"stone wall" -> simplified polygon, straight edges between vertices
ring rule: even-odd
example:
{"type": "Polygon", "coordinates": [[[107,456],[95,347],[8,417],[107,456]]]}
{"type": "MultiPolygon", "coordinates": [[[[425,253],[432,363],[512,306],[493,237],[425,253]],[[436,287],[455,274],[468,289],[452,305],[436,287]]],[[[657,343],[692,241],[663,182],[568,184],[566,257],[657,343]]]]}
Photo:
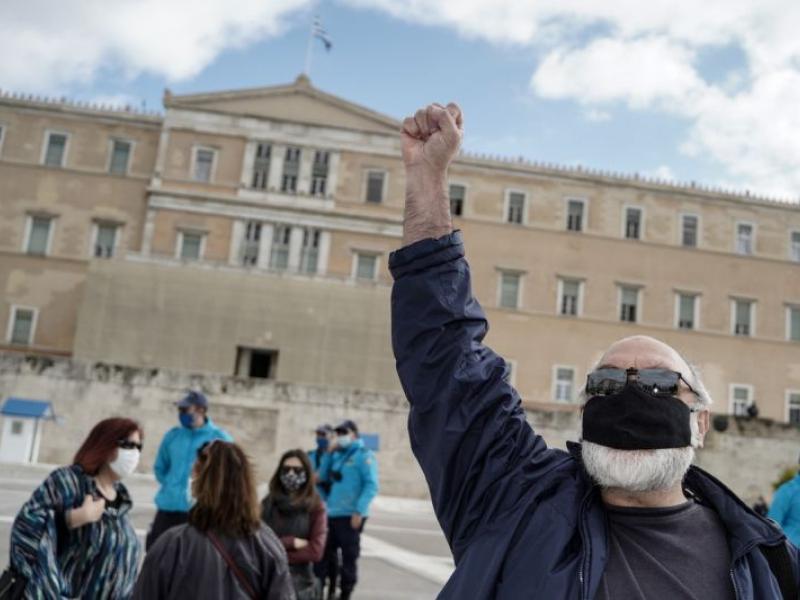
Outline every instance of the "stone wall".
{"type": "MultiPolygon", "coordinates": [[[[406,426],[407,406],[403,395],[271,382],[212,375],[199,375],[154,369],[138,369],[106,364],[0,354],[0,398],[12,396],[52,401],[59,420],[45,424],[39,458],[42,463],[67,464],[89,429],[100,419],[117,415],[135,417],[145,428],[145,447],[140,471],[150,471],[160,439],[177,421],[173,404],[188,388],[201,389],[212,400],[211,417],[242,443],[256,463],[261,482],[270,476],[281,451],[296,447],[309,448],[313,443],[313,429],[316,424],[349,417],[357,422],[363,432],[380,434],[379,462],[382,494],[423,497],[427,494],[423,476],[410,450],[406,426]]],[[[800,430],[796,427],[769,421],[729,418],[726,432],[711,430],[696,463],[709,470],[751,503],[760,493],[769,496],[771,485],[785,467],[795,466],[800,448],[800,430]]],[[[564,448],[566,441],[578,438],[579,415],[575,410],[553,411],[528,411],[528,419],[552,446],[564,448]]]]}

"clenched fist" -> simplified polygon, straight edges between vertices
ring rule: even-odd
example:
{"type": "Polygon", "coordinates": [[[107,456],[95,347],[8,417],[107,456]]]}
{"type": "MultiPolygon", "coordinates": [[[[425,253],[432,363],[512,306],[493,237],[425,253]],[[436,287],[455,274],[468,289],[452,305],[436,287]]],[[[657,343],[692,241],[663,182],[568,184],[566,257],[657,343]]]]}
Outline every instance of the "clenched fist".
{"type": "Polygon", "coordinates": [[[450,233],[452,226],[447,189],[447,168],[459,149],[463,135],[463,118],[460,108],[451,102],[447,107],[437,104],[430,105],[404,120],[402,132],[402,150],[406,171],[406,198],[403,241],[405,246],[426,238],[437,238],[450,233]]]}

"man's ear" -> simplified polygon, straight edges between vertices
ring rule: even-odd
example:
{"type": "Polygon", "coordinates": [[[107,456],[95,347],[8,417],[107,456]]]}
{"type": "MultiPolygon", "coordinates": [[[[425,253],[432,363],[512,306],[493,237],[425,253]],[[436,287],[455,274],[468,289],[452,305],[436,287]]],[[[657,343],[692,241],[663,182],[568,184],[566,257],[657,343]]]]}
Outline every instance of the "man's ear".
{"type": "Polygon", "coordinates": [[[696,413],[698,432],[696,443],[696,447],[701,448],[704,446],[704,439],[710,427],[710,410],[701,410],[700,412],[696,413]]]}

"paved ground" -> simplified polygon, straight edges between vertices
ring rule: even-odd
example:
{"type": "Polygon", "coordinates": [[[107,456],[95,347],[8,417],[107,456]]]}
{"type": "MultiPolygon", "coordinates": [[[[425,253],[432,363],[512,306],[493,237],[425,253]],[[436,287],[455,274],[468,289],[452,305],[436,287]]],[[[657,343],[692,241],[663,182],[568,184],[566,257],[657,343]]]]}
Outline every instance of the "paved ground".
{"type": "MultiPolygon", "coordinates": [[[[373,512],[362,538],[362,557],[360,561],[360,581],[353,600],[427,600],[435,598],[452,570],[452,561],[446,543],[434,518],[428,502],[380,497],[373,504],[373,512]]],[[[49,472],[49,468],[0,464],[0,569],[4,568],[8,560],[9,531],[15,514],[30,493],[49,472]]],[[[155,482],[147,476],[135,476],[126,482],[134,500],[133,522],[143,537],[155,511],[152,501],[155,490],[155,482]]]]}

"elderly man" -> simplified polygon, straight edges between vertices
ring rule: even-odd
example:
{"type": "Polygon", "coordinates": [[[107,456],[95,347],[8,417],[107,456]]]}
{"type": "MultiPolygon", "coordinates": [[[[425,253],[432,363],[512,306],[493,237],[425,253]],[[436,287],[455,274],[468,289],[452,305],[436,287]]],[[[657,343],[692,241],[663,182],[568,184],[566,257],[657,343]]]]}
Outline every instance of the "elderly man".
{"type": "Polygon", "coordinates": [[[583,445],[571,444],[567,452],[548,448],[526,421],[517,392],[508,384],[506,363],[482,342],[488,328],[485,315],[472,293],[461,233],[453,232],[447,194],[447,168],[457,152],[463,135],[461,111],[453,104],[443,107],[434,103],[403,122],[402,147],[407,176],[403,248],[391,254],[390,267],[395,281],[392,296],[393,345],[399,375],[410,404],[409,428],[412,447],[428,481],[436,513],[455,557],[456,570],[439,597],[459,599],[734,599],[798,598],[798,553],[776,526],[755,514],[718,480],[690,464],[709,427],[709,397],[695,372],[672,347],[643,335],[620,340],[608,349],[597,369],[588,376],[582,426],[583,445]]]}

